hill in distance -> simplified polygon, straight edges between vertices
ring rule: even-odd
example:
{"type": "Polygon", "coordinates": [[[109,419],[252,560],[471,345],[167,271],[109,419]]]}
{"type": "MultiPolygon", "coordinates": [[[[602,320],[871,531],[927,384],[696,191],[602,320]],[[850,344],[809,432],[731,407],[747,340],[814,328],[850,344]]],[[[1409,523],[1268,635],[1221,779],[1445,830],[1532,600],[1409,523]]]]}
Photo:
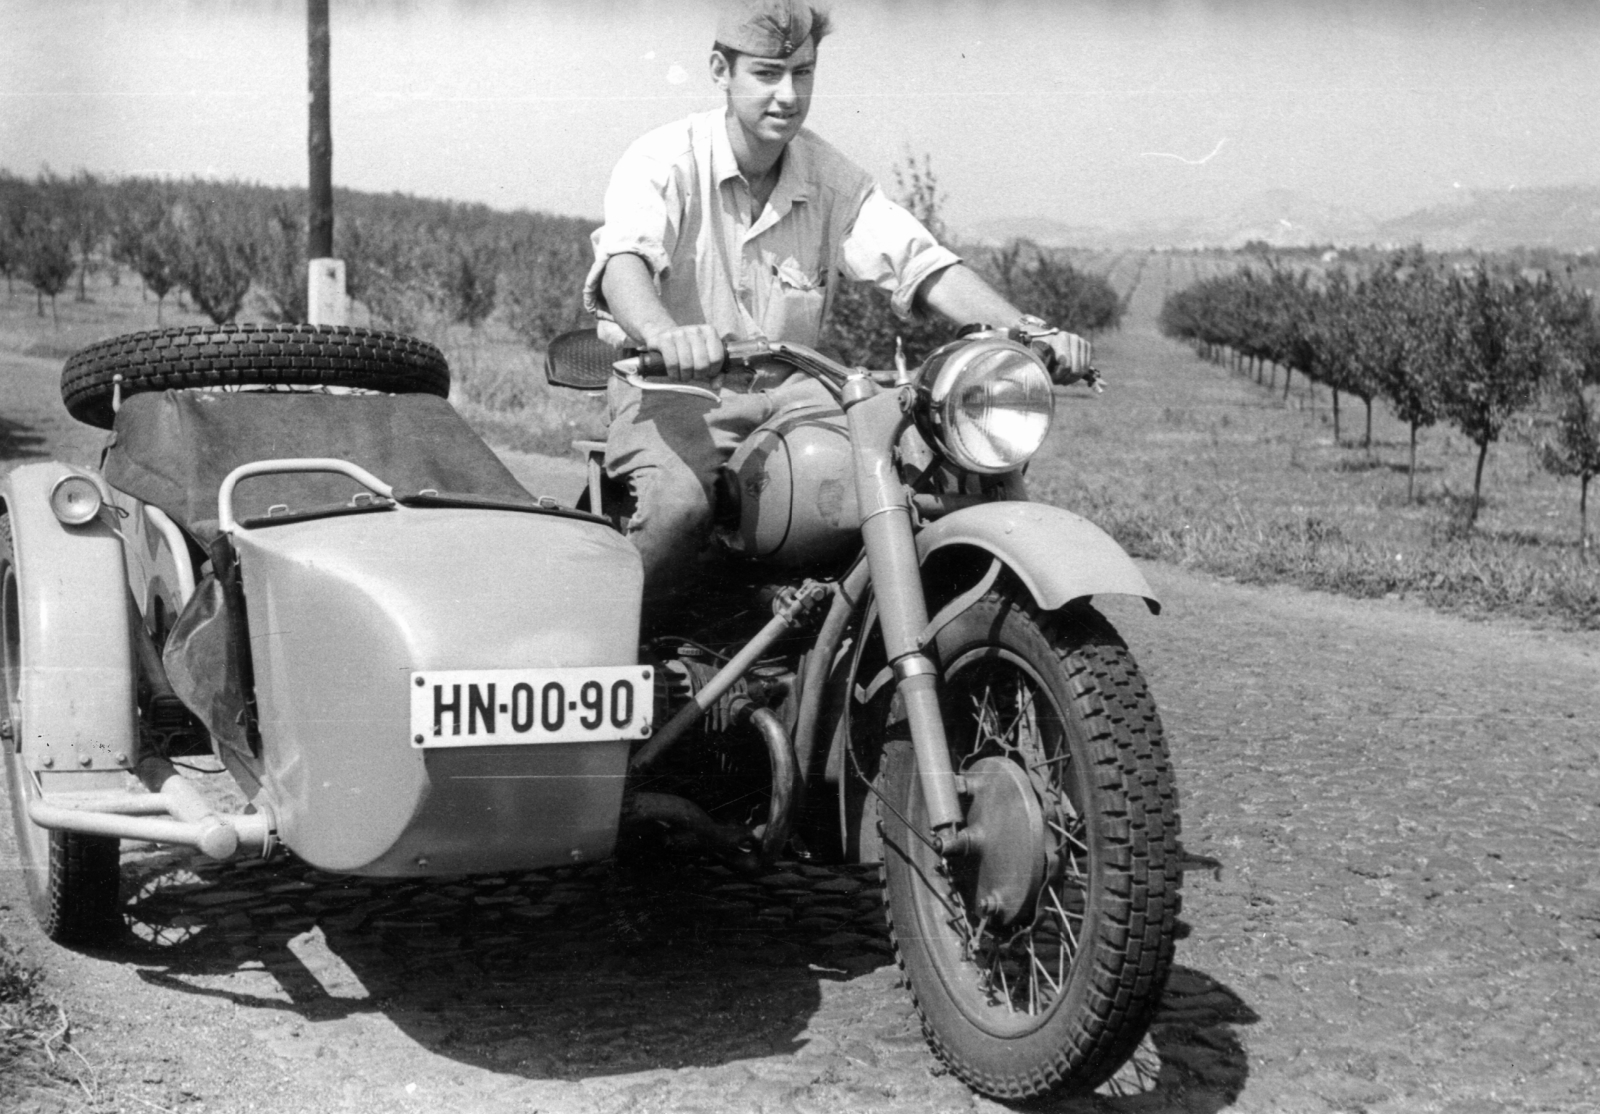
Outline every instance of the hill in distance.
{"type": "Polygon", "coordinates": [[[1541,247],[1570,253],[1600,250],[1600,186],[1569,186],[1526,189],[1466,190],[1449,201],[1383,222],[1352,208],[1320,202],[1289,190],[1270,190],[1250,197],[1225,211],[1168,222],[1148,222],[1117,228],[1075,226],[1044,218],[1013,218],[981,222],[967,231],[979,243],[1003,243],[1020,237],[1043,245],[1119,249],[1151,248],[1238,248],[1254,241],[1285,248],[1318,245],[1399,247],[1419,243],[1430,250],[1503,250],[1519,247],[1541,247]]]}

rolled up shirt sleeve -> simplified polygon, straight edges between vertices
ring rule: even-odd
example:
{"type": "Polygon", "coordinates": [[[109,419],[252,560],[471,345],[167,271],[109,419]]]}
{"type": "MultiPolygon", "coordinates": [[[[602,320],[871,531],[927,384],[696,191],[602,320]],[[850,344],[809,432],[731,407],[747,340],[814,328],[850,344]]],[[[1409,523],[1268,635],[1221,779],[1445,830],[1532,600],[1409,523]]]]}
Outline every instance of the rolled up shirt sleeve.
{"type": "Polygon", "coordinates": [[[671,163],[651,156],[637,145],[626,152],[614,169],[604,199],[604,224],[590,235],[595,256],[583,288],[583,309],[607,319],[610,315],[600,285],[609,259],[620,254],[635,254],[645,260],[659,288],[662,277],[669,268],[678,225],[677,184],[671,163]]]}
{"type": "Polygon", "coordinates": [[[888,198],[878,186],[873,186],[862,203],[853,225],[842,246],[842,260],[848,274],[855,279],[872,282],[891,294],[891,307],[900,318],[909,320],[914,314],[914,301],[917,290],[928,277],[961,261],[960,257],[940,244],[920,221],[908,211],[888,198]]]}

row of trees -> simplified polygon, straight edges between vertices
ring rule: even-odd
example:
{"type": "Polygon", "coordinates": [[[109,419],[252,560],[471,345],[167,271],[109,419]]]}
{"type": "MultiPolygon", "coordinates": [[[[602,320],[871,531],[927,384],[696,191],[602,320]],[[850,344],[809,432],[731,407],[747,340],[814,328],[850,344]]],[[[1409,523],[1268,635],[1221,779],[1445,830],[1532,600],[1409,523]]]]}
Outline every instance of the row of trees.
{"type": "MultiPolygon", "coordinates": [[[[30,181],[0,172],[0,267],[11,295],[18,279],[35,289],[40,314],[76,279],[81,301],[88,276],[105,267],[132,270],[156,298],[158,323],[167,294],[180,291],[217,324],[233,320],[254,296],[253,311],[271,321],[301,321],[306,316],[305,191],[242,184],[133,178],[108,181],[83,172],[64,179],[47,172],[30,181]]],[[[476,327],[501,305],[510,324],[536,346],[581,319],[580,289],[588,257],[589,221],[523,212],[505,213],[483,206],[336,190],[336,253],[346,261],[349,293],[364,303],[380,325],[413,332],[424,320],[439,318],[476,327]]]]}
{"type": "MultiPolygon", "coordinates": [[[[1047,249],[1020,238],[1000,247],[969,246],[958,249],[963,259],[1019,308],[1076,333],[1089,336],[1118,327],[1126,307],[1105,277],[1074,268],[1065,252],[1047,249]]],[[[893,315],[882,292],[859,283],[840,283],[835,290],[827,342],[854,362],[873,367],[891,367],[898,342],[903,342],[906,358],[913,363],[955,337],[958,327],[941,319],[931,318],[905,323],[893,315]]],[[[893,174],[900,202],[943,243],[951,240],[942,216],[945,199],[926,155],[920,162],[909,154],[893,174]]]]}
{"type": "MultiPolygon", "coordinates": [[[[10,290],[18,279],[35,289],[40,314],[76,277],[80,301],[89,275],[104,267],[125,268],[138,276],[155,299],[158,325],[167,296],[178,291],[216,323],[228,322],[246,310],[272,321],[301,321],[306,315],[305,192],[243,184],[132,178],[108,181],[86,173],[26,180],[0,172],[0,266],[10,290]]],[[[527,212],[506,213],[483,206],[336,190],[336,254],[346,262],[347,289],[381,326],[414,333],[439,320],[477,327],[498,309],[511,328],[536,349],[583,320],[580,289],[590,261],[591,222],[527,212]]],[[[1001,248],[971,248],[962,254],[1018,306],[1074,331],[1091,334],[1118,326],[1124,306],[1104,278],[1075,269],[1065,255],[1019,240],[1001,248]]],[[[953,326],[935,321],[902,322],[891,313],[884,293],[859,283],[837,283],[828,344],[853,361],[887,367],[900,337],[913,361],[953,336],[953,326]]],[[[896,183],[906,204],[942,238],[941,196],[930,168],[910,161],[896,183]]]]}
{"type": "Polygon", "coordinates": [[[1417,250],[1397,254],[1362,272],[1334,269],[1322,274],[1271,264],[1206,279],[1168,297],[1159,320],[1164,333],[1193,343],[1204,356],[1227,359],[1261,379],[1265,369],[1283,368],[1285,397],[1294,371],[1332,390],[1336,442],[1339,437],[1339,394],[1354,395],[1366,404],[1365,446],[1371,447],[1371,402],[1380,396],[1411,429],[1408,497],[1414,498],[1417,431],[1442,420],[1451,422],[1478,448],[1468,527],[1481,506],[1482,475],[1488,449],[1518,423],[1529,428],[1546,468],[1579,479],[1581,537],[1587,550],[1587,490],[1600,468],[1600,316],[1593,296],[1540,275],[1498,270],[1482,259],[1471,267],[1449,267],[1417,250]]]}

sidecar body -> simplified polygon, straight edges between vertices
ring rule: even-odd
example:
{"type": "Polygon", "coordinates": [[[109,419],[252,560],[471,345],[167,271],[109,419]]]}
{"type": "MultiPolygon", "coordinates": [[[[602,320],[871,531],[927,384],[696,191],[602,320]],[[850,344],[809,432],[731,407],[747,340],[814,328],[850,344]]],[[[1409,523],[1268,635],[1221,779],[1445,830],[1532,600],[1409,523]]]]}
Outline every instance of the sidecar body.
{"type": "Polygon", "coordinates": [[[12,553],[4,568],[5,732],[19,819],[51,831],[189,844],[215,854],[283,846],[324,870],[375,875],[453,874],[540,867],[608,856],[615,840],[629,745],[651,731],[653,678],[637,659],[641,570],[635,550],[605,521],[529,494],[442,398],[425,395],[165,390],[123,400],[100,469],[51,462],[17,467],[0,484],[12,553]],[[191,778],[173,779],[169,757],[204,749],[229,769],[250,804],[234,811],[197,799],[191,778]]]}

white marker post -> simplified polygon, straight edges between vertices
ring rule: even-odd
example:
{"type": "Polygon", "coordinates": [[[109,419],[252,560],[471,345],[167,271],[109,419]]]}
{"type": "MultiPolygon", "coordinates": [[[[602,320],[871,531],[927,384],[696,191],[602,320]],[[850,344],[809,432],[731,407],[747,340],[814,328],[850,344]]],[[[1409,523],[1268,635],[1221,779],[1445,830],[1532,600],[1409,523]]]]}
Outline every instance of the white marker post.
{"type": "Polygon", "coordinates": [[[310,325],[348,325],[348,300],[346,293],[344,260],[335,258],[317,258],[309,261],[307,316],[310,325]]]}

